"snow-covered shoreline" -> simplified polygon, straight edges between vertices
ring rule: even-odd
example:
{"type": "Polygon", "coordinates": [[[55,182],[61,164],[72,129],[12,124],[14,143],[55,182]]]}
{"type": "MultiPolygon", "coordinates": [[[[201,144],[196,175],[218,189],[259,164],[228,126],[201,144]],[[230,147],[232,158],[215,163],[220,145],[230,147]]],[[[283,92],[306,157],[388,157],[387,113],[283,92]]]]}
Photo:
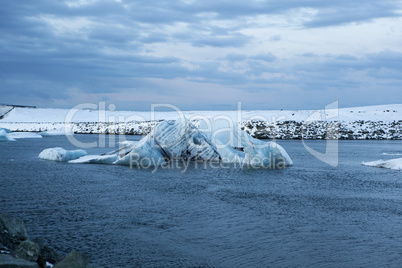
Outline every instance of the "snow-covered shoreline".
{"type": "MultiPolygon", "coordinates": [[[[345,108],[323,111],[309,110],[294,110],[218,111],[185,111],[181,112],[189,119],[196,121],[203,117],[214,118],[227,118],[239,124],[241,128],[254,137],[268,139],[402,139],[402,104],[345,108]]],[[[70,127],[75,134],[112,134],[145,135],[149,133],[154,126],[163,120],[174,120],[180,115],[177,111],[151,113],[147,112],[123,111],[51,109],[14,108],[0,119],[0,128],[6,128],[16,132],[39,132],[55,130],[65,127],[70,127]]],[[[6,106],[1,111],[7,112],[6,106]]]]}

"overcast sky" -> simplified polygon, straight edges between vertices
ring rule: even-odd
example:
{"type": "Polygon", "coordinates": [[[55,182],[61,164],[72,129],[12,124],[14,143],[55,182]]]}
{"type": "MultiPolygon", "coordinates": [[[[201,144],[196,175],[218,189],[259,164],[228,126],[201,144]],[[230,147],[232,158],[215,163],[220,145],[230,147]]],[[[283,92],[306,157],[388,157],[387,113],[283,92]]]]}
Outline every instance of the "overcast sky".
{"type": "Polygon", "coordinates": [[[96,0],[49,1],[39,0],[2,0],[0,7],[0,103],[35,105],[41,107],[53,107],[70,108],[79,103],[105,101],[109,104],[115,104],[118,110],[149,110],[151,103],[169,103],[185,110],[212,110],[235,109],[239,100],[245,109],[317,109],[337,100],[341,107],[382,104],[402,103],[402,1],[379,0],[321,0],[279,0],[186,0],[178,1],[156,0],[150,1],[96,0]]]}

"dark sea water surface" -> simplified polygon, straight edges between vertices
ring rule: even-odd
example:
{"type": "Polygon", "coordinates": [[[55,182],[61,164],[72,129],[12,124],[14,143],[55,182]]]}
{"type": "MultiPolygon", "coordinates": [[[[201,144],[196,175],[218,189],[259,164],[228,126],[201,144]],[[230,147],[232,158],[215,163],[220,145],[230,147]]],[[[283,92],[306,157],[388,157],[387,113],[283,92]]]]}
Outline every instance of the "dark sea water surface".
{"type": "MultiPolygon", "coordinates": [[[[294,166],[285,169],[273,170],[265,169],[215,168],[192,165],[184,172],[182,168],[156,170],[130,168],[126,166],[72,164],[41,160],[37,156],[45,148],[53,147],[76,148],[63,136],[38,139],[22,139],[15,142],[0,142],[0,211],[23,219],[26,223],[31,238],[40,236],[57,249],[65,253],[75,250],[85,253],[96,267],[195,267],[402,267],[402,172],[362,166],[360,162],[401,157],[381,154],[402,153],[402,141],[339,141],[339,166],[332,167],[316,159],[303,146],[301,141],[278,141],[287,151],[294,161],[294,166]]],[[[309,141],[307,145],[325,153],[325,141],[309,141]]],[[[98,141],[98,135],[75,135],[82,142],[98,141]]],[[[87,149],[91,155],[113,150],[109,147],[87,149]]],[[[130,140],[139,140],[137,136],[130,136],[130,140]]]]}

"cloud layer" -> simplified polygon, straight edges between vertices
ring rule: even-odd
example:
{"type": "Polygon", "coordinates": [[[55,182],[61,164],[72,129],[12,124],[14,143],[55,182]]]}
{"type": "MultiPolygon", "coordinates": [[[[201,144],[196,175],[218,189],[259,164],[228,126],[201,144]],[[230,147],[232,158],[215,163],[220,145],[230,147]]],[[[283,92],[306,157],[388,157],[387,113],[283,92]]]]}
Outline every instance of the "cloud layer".
{"type": "Polygon", "coordinates": [[[105,101],[116,104],[118,109],[145,110],[153,103],[167,102],[185,109],[232,109],[240,100],[246,109],[268,109],[289,108],[300,109],[319,108],[335,100],[346,106],[392,103],[402,99],[400,87],[402,76],[402,52],[401,5],[399,1],[312,1],[308,0],[294,1],[185,0],[181,1],[116,1],[98,0],[56,1],[5,0],[0,7],[0,58],[0,90],[3,102],[8,103],[37,105],[43,107],[71,107],[81,102],[105,101]]]}

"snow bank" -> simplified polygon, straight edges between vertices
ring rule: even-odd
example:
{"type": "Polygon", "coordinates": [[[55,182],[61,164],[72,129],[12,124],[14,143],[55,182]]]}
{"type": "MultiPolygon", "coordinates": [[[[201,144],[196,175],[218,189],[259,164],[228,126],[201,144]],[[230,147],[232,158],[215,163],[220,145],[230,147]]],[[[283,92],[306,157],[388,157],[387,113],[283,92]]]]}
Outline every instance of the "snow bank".
{"type": "Polygon", "coordinates": [[[47,160],[50,160],[60,162],[71,161],[69,160],[77,159],[85,155],[87,155],[87,152],[83,150],[79,149],[80,150],[65,150],[64,148],[58,147],[54,147],[56,148],[49,148],[44,150],[39,154],[39,158],[47,160]]]}
{"type": "Polygon", "coordinates": [[[41,138],[43,137],[39,134],[31,132],[13,132],[9,134],[10,137],[16,139],[35,138],[41,138]]]}
{"type": "MultiPolygon", "coordinates": [[[[28,108],[20,108],[16,107],[0,121],[5,122],[64,122],[68,116],[69,112],[73,114],[72,122],[101,122],[111,117],[116,118],[134,118],[135,121],[148,121],[152,119],[150,112],[132,111],[86,110],[39,108],[34,109],[28,108]]],[[[206,116],[210,117],[223,116],[229,117],[234,120],[245,121],[258,118],[265,118],[267,122],[275,119],[281,121],[304,121],[318,112],[315,110],[245,110],[240,112],[231,110],[229,111],[183,111],[184,115],[190,120],[200,116],[206,116]]],[[[402,104],[390,104],[388,105],[383,105],[343,108],[339,109],[338,117],[329,120],[352,122],[360,120],[383,121],[395,121],[402,120],[402,104]]],[[[165,112],[156,112],[153,119],[158,120],[175,120],[179,114],[175,111],[167,111],[165,112]]]]}
{"type": "Polygon", "coordinates": [[[7,134],[7,133],[4,129],[0,129],[0,142],[11,141],[15,141],[15,139],[14,139],[7,134]]]}
{"type": "Polygon", "coordinates": [[[71,128],[69,127],[64,127],[53,130],[51,130],[44,132],[40,133],[40,135],[45,136],[57,136],[68,135],[72,135],[74,134],[71,128]]]}
{"type": "Polygon", "coordinates": [[[382,160],[367,162],[362,162],[363,165],[372,167],[385,168],[402,171],[402,158],[398,158],[396,159],[386,160],[382,160]]]}

